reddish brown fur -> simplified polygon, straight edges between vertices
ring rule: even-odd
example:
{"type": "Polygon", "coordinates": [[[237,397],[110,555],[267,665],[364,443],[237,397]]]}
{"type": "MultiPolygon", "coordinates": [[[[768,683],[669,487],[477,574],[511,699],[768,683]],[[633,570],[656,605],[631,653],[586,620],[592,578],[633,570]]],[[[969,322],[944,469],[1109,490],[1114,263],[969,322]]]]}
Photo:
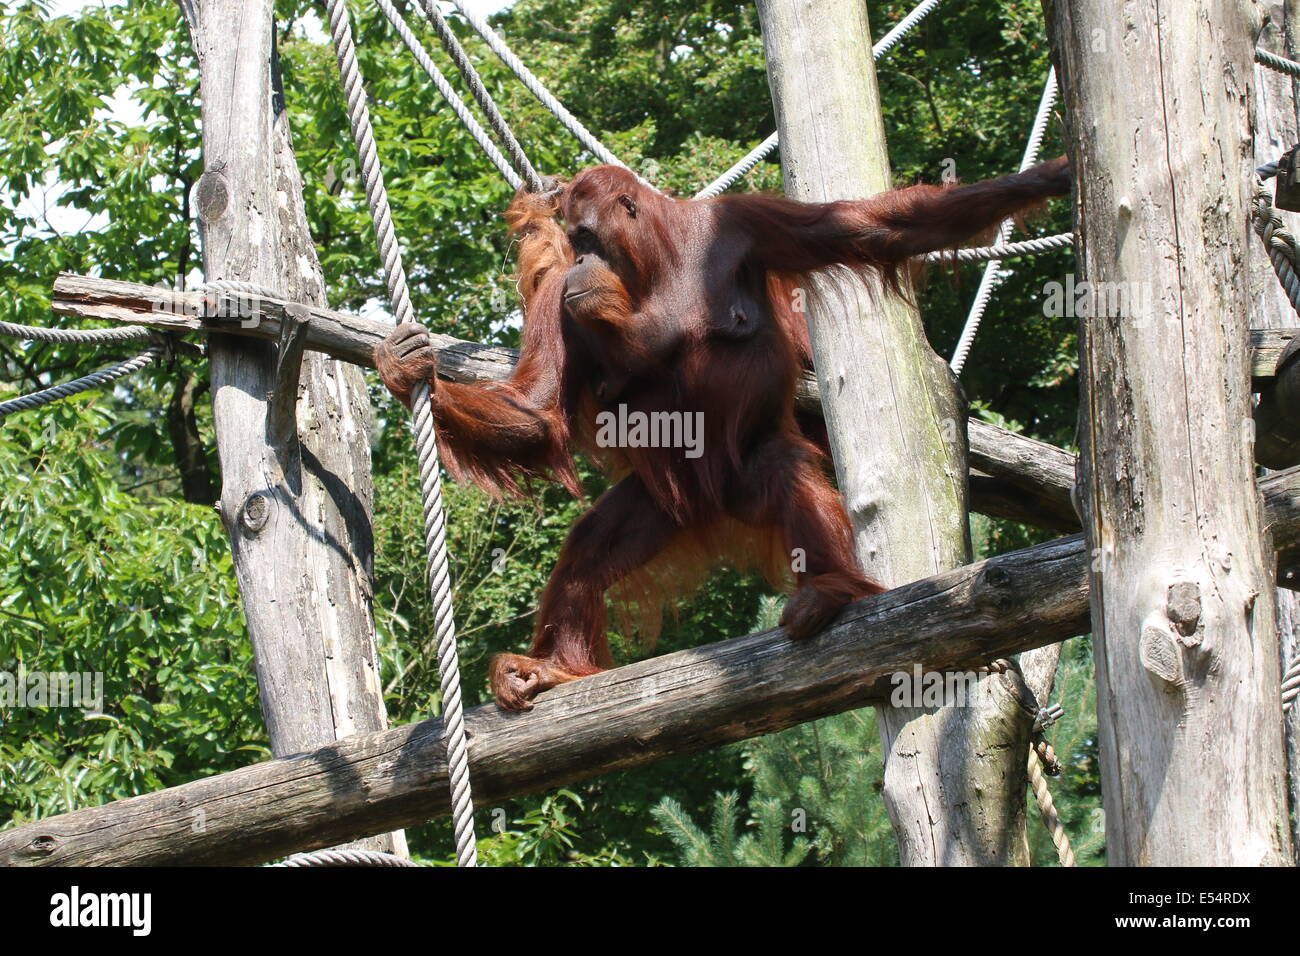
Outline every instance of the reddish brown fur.
{"type": "MultiPolygon", "coordinates": [[[[521,359],[507,382],[466,385],[437,380],[431,394],[441,453],[451,473],[499,493],[526,493],[525,479],[547,475],[578,494],[571,451],[581,447],[620,479],[573,527],[541,599],[530,655],[500,655],[492,664],[492,688],[502,707],[525,710],[539,691],[610,667],[605,594],[638,604],[654,626],[663,597],[691,584],[720,560],[759,569],[776,583],[793,576],[796,587],[781,621],[793,639],[824,629],[845,603],[882,590],[858,569],[847,514],[827,478],[824,436],[804,432],[794,414],[795,383],[811,362],[807,327],[792,301],[805,273],[834,266],[876,272],[897,292],[901,270],[916,255],[955,245],[1071,187],[1065,158],[1017,174],[962,187],[913,186],[861,201],[808,205],[773,196],[739,195],[704,201],[677,200],[659,194],[619,167],[597,167],[542,195],[519,194],[505,214],[519,245],[519,283],[525,314],[521,359]],[[703,412],[703,455],[691,459],[682,448],[596,448],[596,415],[622,404],[631,412],[703,412]],[[802,564],[791,571],[792,554],[802,554],[802,564]]],[[[436,351],[418,329],[404,325],[375,351],[384,383],[405,403],[417,381],[435,381],[436,351]]]]}

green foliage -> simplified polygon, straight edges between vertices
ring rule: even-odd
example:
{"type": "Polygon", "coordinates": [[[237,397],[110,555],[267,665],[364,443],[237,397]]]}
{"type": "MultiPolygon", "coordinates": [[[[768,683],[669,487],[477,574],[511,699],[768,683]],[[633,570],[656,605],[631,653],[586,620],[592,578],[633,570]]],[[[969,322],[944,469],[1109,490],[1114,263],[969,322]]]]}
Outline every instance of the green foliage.
{"type": "Polygon", "coordinates": [[[493,866],[626,866],[629,862],[614,852],[604,850],[594,853],[582,853],[576,847],[575,811],[580,814],[584,808],[582,797],[569,790],[561,789],[543,797],[520,818],[513,820],[511,828],[498,827],[494,820],[493,836],[480,838],[477,845],[481,864],[493,866]]]}
{"type": "Polygon", "coordinates": [[[0,432],[0,554],[0,672],[98,672],[103,680],[103,704],[90,714],[77,707],[0,707],[0,819],[17,823],[166,787],[269,757],[257,713],[256,688],[225,535],[212,511],[172,500],[145,502],[119,489],[111,453],[99,439],[111,415],[92,395],[49,408],[44,417],[14,416],[0,432]]]}
{"type": "MultiPolygon", "coordinates": [[[[897,848],[879,792],[883,771],[879,754],[880,742],[873,713],[867,708],[800,725],[743,744],[744,768],[753,787],[745,811],[746,825],[754,831],[736,839],[735,830],[739,799],[736,793],[716,793],[711,830],[705,833],[677,802],[666,796],[654,810],[656,819],[677,848],[683,865],[796,865],[805,861],[838,866],[892,865],[897,863],[897,848]]],[[[764,598],[754,629],[770,628],[778,623],[782,601],[764,598]]]]}
{"type": "Polygon", "coordinates": [[[654,816],[677,847],[684,866],[767,866],[788,867],[801,865],[811,850],[809,842],[801,837],[795,838],[787,850],[785,838],[786,818],[781,802],[775,799],[756,801],[752,806],[754,816],[750,823],[753,831],[737,837],[735,833],[738,813],[738,794],[733,792],[716,794],[711,831],[705,834],[675,800],[665,797],[653,810],[654,816]]]}

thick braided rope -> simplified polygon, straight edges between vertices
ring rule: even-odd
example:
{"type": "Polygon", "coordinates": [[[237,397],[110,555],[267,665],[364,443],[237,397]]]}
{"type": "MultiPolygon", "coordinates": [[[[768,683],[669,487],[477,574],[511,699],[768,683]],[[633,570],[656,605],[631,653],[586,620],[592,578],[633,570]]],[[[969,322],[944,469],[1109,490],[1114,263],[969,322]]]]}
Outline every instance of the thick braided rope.
{"type": "Polygon", "coordinates": [[[377,851],[342,849],[332,849],[295,854],[278,863],[271,864],[271,868],[352,867],[420,867],[415,863],[408,859],[391,854],[377,851]]]}
{"type": "MultiPolygon", "coordinates": [[[[973,302],[950,362],[951,369],[959,376],[967,359],[992,294],[1004,278],[1001,259],[992,259],[987,262],[973,302]]],[[[1056,73],[1053,66],[1049,71],[1019,169],[1022,173],[1037,162],[1048,121],[1057,98],[1058,90],[1056,73]]],[[[1011,239],[1012,220],[1006,220],[1000,225],[995,245],[1005,244],[1011,239]]]]}
{"type": "Polygon", "coordinates": [[[1269,69],[1289,75],[1300,79],[1300,63],[1278,56],[1266,50],[1258,48],[1255,51],[1255,61],[1269,69]]]}
{"type": "MultiPolygon", "coordinates": [[[[779,145],[779,132],[774,132],[732,167],[696,194],[695,199],[713,198],[731,187],[779,145]]],[[[877,60],[899,43],[905,35],[940,4],[943,0],[923,0],[905,17],[894,26],[872,49],[873,59],[877,60]]]]}
{"type": "Polygon", "coordinates": [[[35,409],[68,397],[103,386],[143,368],[163,353],[163,346],[153,346],[136,356],[69,382],[18,397],[0,404],[0,419],[15,412],[35,409]]]}
{"type": "Polygon", "coordinates": [[[879,41],[873,47],[873,58],[878,59],[890,50],[923,19],[938,6],[941,0],[924,0],[901,20],[879,41]]]}
{"type": "MultiPolygon", "coordinates": [[[[476,847],[454,621],[451,604],[437,448],[434,434],[428,385],[423,383],[412,392],[413,426],[419,461],[430,586],[433,599],[437,653],[443,700],[444,737],[447,747],[453,823],[459,867],[477,866],[476,847]]],[[[345,88],[354,139],[395,316],[400,324],[415,321],[376,150],[344,0],[326,0],[341,78],[345,88]]]]}
{"type": "Polygon", "coordinates": [[[620,166],[626,166],[588,130],[544,85],[515,54],[484,18],[473,12],[463,0],[452,0],[461,15],[522,83],[560,122],[581,144],[603,163],[620,166]]]}
{"type": "Polygon", "coordinates": [[[1074,868],[1077,864],[1067,833],[1056,809],[1046,776],[1059,776],[1061,770],[1059,761],[1044,733],[1044,729],[1064,715],[1059,704],[1039,709],[1035,718],[1027,767],[1028,780],[1033,791],[1041,819],[1052,839],[1062,866],[1074,868]]]}
{"type": "Polygon", "coordinates": [[[449,782],[458,866],[476,866],[476,848],[473,825],[473,810],[457,648],[452,610],[450,578],[445,539],[445,523],[435,435],[428,384],[421,383],[412,393],[413,425],[418,452],[429,585],[435,616],[435,639],[443,707],[443,718],[448,754],[449,782]]]}
{"type": "Polygon", "coordinates": [[[981,247],[932,252],[924,256],[925,261],[933,263],[965,263],[1010,258],[1025,255],[1039,254],[1069,247],[1074,244],[1074,235],[1070,232],[1018,242],[981,247]]]}
{"type": "Polygon", "coordinates": [[[381,169],[379,163],[364,87],[361,78],[345,0],[326,0],[332,40],[347,104],[348,114],[382,265],[394,314],[399,323],[413,321],[414,317],[381,169]]]}
{"type": "Polygon", "coordinates": [[[1055,777],[1061,775],[1061,764],[1051,744],[1047,739],[1044,732],[1045,727],[1060,717],[1063,713],[1059,705],[1055,705],[1051,708],[1040,710],[1039,716],[1034,725],[1031,740],[1031,748],[1041,762],[1043,770],[1048,776],[1055,777]]]}
{"type": "Polygon", "coordinates": [[[1265,244],[1273,268],[1295,311],[1300,315],[1300,278],[1297,274],[1295,264],[1300,255],[1297,251],[1295,240],[1285,228],[1282,220],[1273,206],[1271,197],[1260,182],[1254,198],[1254,228],[1265,244]]]}
{"type": "Polygon", "coordinates": [[[514,170],[487,133],[474,117],[467,106],[434,63],[426,50],[412,31],[402,15],[389,0],[377,0],[378,5],[418,64],[424,71],[453,112],[512,189],[518,189],[523,180],[514,170]]]}
{"type": "Polygon", "coordinates": [[[1053,798],[1047,783],[1042,763],[1037,752],[1031,748],[1028,759],[1028,774],[1030,785],[1033,790],[1042,821],[1051,836],[1062,866],[1074,868],[1077,864],[1066,830],[1055,807],[1053,798]]]}
{"type": "Polygon", "coordinates": [[[694,199],[705,199],[712,198],[727,190],[744,176],[779,145],[779,132],[775,131],[726,172],[696,194],[694,199]]]}
{"type": "Polygon", "coordinates": [[[1300,696],[1300,651],[1298,651],[1292,660],[1282,679],[1281,690],[1282,711],[1285,715],[1292,709],[1298,696],[1300,696]]]}
{"type": "Polygon", "coordinates": [[[134,340],[147,338],[154,333],[144,326],[124,326],[112,328],[86,330],[62,329],[23,325],[5,322],[0,322],[0,335],[34,342],[55,343],[88,344],[134,340]]]}
{"type": "Polygon", "coordinates": [[[541,190],[541,180],[492,98],[464,48],[433,0],[421,0],[420,4],[428,20],[457,68],[475,100],[483,111],[491,128],[501,143],[516,172],[521,176],[528,189],[535,192],[541,190]]]}

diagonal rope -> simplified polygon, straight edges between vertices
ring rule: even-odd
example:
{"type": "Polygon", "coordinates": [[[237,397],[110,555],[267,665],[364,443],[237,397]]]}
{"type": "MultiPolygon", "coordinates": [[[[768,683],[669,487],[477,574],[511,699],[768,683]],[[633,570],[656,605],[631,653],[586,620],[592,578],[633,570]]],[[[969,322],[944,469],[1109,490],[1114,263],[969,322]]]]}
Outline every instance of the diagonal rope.
{"type": "Polygon", "coordinates": [[[727,190],[747,174],[779,145],[779,132],[775,131],[726,172],[696,194],[694,199],[707,199],[716,197],[727,190]]]}
{"type": "Polygon", "coordinates": [[[124,326],[112,328],[84,330],[62,329],[23,325],[0,321],[0,336],[36,342],[53,343],[87,344],[145,339],[155,333],[143,326],[124,326]]]}
{"type": "Polygon", "coordinates": [[[1281,57],[1261,48],[1256,48],[1254,57],[1256,62],[1270,69],[1295,77],[1300,78],[1300,63],[1281,57]]]}
{"type": "MultiPolygon", "coordinates": [[[[413,425],[419,463],[429,582],[435,617],[435,632],[451,796],[451,805],[458,867],[475,867],[477,862],[467,748],[454,620],[450,597],[450,577],[446,546],[437,445],[432,418],[429,383],[422,383],[412,391],[413,425]]],[[[359,72],[345,0],[326,0],[340,77],[345,90],[353,139],[360,161],[362,175],[394,313],[399,323],[415,322],[374,139],[364,88],[359,72]]]]}
{"type": "Polygon", "coordinates": [[[1028,778],[1043,823],[1051,837],[1060,862],[1065,867],[1076,867],[1077,863],[1067,832],[1055,805],[1046,777],[1059,775],[1061,770],[1059,761],[1045,735],[1045,729],[1063,716],[1063,710],[1059,704],[1040,708],[1034,721],[1027,767],[1028,778]]]}
{"type": "Polygon", "coordinates": [[[164,350],[162,346],[153,346],[136,356],[69,382],[48,388],[0,403],[0,419],[16,412],[35,409],[65,398],[103,386],[143,368],[160,356],[164,350]]]}
{"type": "Polygon", "coordinates": [[[344,0],[326,0],[332,40],[347,104],[347,110],[378,247],[389,294],[390,303],[398,323],[413,321],[414,317],[381,169],[379,168],[377,152],[365,92],[360,75],[349,17],[344,0]]]}
{"type": "Polygon", "coordinates": [[[1282,710],[1285,715],[1292,709],[1298,696],[1300,696],[1300,650],[1298,650],[1282,678],[1281,689],[1282,710]]]}
{"type": "Polygon", "coordinates": [[[487,132],[472,114],[467,106],[435,64],[426,50],[412,31],[402,15],[389,0],[377,0],[378,5],[414,58],[465,128],[511,187],[517,190],[523,181],[500,151],[487,132]]]}
{"type": "Polygon", "coordinates": [[[588,130],[544,85],[513,52],[497,32],[480,16],[471,10],[465,0],[452,0],[460,14],[522,83],[560,122],[581,144],[603,163],[620,166],[626,166],[588,130]]]}
{"type": "MultiPolygon", "coordinates": [[[[779,145],[779,132],[774,132],[736,164],[695,195],[694,199],[709,199],[721,194],[733,185],[779,145]]],[[[877,60],[899,43],[905,35],[940,4],[943,0],[924,0],[890,30],[872,49],[873,59],[877,60]]]]}
{"type": "MultiPolygon", "coordinates": [[[[1005,277],[1000,259],[992,259],[987,262],[975,297],[950,362],[953,372],[960,375],[973,344],[985,311],[993,293],[1005,277]]],[[[1058,91],[1056,71],[1053,66],[1049,71],[1019,169],[1022,173],[1037,162],[1049,118],[1056,102],[1058,91]]],[[[995,245],[1006,244],[1010,239],[1013,226],[1013,221],[1009,219],[1000,224],[995,245]]]]}
{"type": "Polygon", "coordinates": [[[1027,774],[1043,824],[1051,836],[1061,864],[1065,867],[1076,867],[1077,863],[1066,830],[1056,809],[1052,795],[1044,774],[1044,766],[1037,752],[1031,748],[1029,752],[1027,774]]]}
{"type": "Polygon", "coordinates": [[[483,111],[491,128],[501,143],[515,170],[523,180],[530,192],[540,191],[541,180],[497,107],[465,50],[433,0],[420,0],[421,7],[448,54],[457,67],[475,100],[483,111]]]}

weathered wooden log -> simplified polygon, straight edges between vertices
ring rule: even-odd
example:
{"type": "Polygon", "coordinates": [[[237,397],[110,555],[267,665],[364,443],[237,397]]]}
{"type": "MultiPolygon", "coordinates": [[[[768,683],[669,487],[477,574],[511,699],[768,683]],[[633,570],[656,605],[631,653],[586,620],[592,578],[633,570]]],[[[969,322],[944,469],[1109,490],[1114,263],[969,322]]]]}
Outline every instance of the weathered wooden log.
{"type": "MultiPolygon", "coordinates": [[[[490,705],[469,711],[467,719],[475,799],[480,806],[756,736],[889,698],[891,675],[919,664],[926,672],[970,670],[992,660],[1088,632],[1088,557],[1078,534],[964,567],[853,604],[829,630],[805,643],[793,644],[777,629],[661,656],[570,683],[540,696],[533,712],[509,714],[490,705]]],[[[299,756],[274,760],[173,788],[42,820],[0,833],[0,865],[91,865],[250,864],[418,823],[448,812],[447,773],[440,721],[431,720],[377,733],[354,736],[299,756]]],[[[1268,521],[1279,548],[1300,543],[1300,467],[1260,480],[1268,521]]]]}
{"type": "MultiPolygon", "coordinates": [[[[62,272],[55,280],[51,305],[53,313],[84,319],[144,325],[164,331],[207,334],[224,333],[276,340],[287,303],[280,299],[187,291],[62,272]]],[[[391,325],[339,311],[308,306],[307,348],[360,366],[373,367],[373,349],[391,329],[391,325]]],[[[495,380],[507,376],[518,355],[510,348],[477,344],[443,335],[432,336],[440,351],[441,373],[455,381],[495,380]]],[[[1280,355],[1295,335],[1295,329],[1252,329],[1250,333],[1251,373],[1257,384],[1272,377],[1280,355]]],[[[800,401],[806,407],[815,407],[818,401],[805,390],[800,401]]]]}
{"type": "Polygon", "coordinates": [[[1121,17],[1109,0],[1048,0],[1045,5],[1070,125],[1067,133],[1078,186],[1079,278],[1097,288],[1142,288],[1148,306],[1091,315],[1080,322],[1081,442],[1079,489],[1090,551],[1101,773],[1108,861],[1113,865],[1286,865],[1292,861],[1279,698],[1274,556],[1267,550],[1251,452],[1247,297],[1242,275],[1250,261],[1252,79],[1256,13],[1254,5],[1233,0],[1129,0],[1121,17]]]}
{"type": "MultiPolygon", "coordinates": [[[[64,273],[56,278],[51,306],[55,314],[144,325],[166,331],[210,334],[219,333],[278,341],[286,310],[292,303],[279,299],[232,293],[180,292],[172,289],[64,273]]],[[[374,367],[373,349],[392,329],[392,325],[325,308],[306,304],[306,347],[358,366],[374,367]]],[[[518,357],[513,349],[478,344],[436,334],[432,338],[439,349],[440,373],[452,380],[460,382],[498,380],[508,376],[518,357]]]]}
{"type": "Polygon", "coordinates": [[[971,418],[968,422],[971,469],[971,494],[974,508],[983,513],[1061,532],[1072,532],[1079,529],[1080,523],[1070,497],[1075,478],[1076,456],[1056,446],[971,418]]]}

